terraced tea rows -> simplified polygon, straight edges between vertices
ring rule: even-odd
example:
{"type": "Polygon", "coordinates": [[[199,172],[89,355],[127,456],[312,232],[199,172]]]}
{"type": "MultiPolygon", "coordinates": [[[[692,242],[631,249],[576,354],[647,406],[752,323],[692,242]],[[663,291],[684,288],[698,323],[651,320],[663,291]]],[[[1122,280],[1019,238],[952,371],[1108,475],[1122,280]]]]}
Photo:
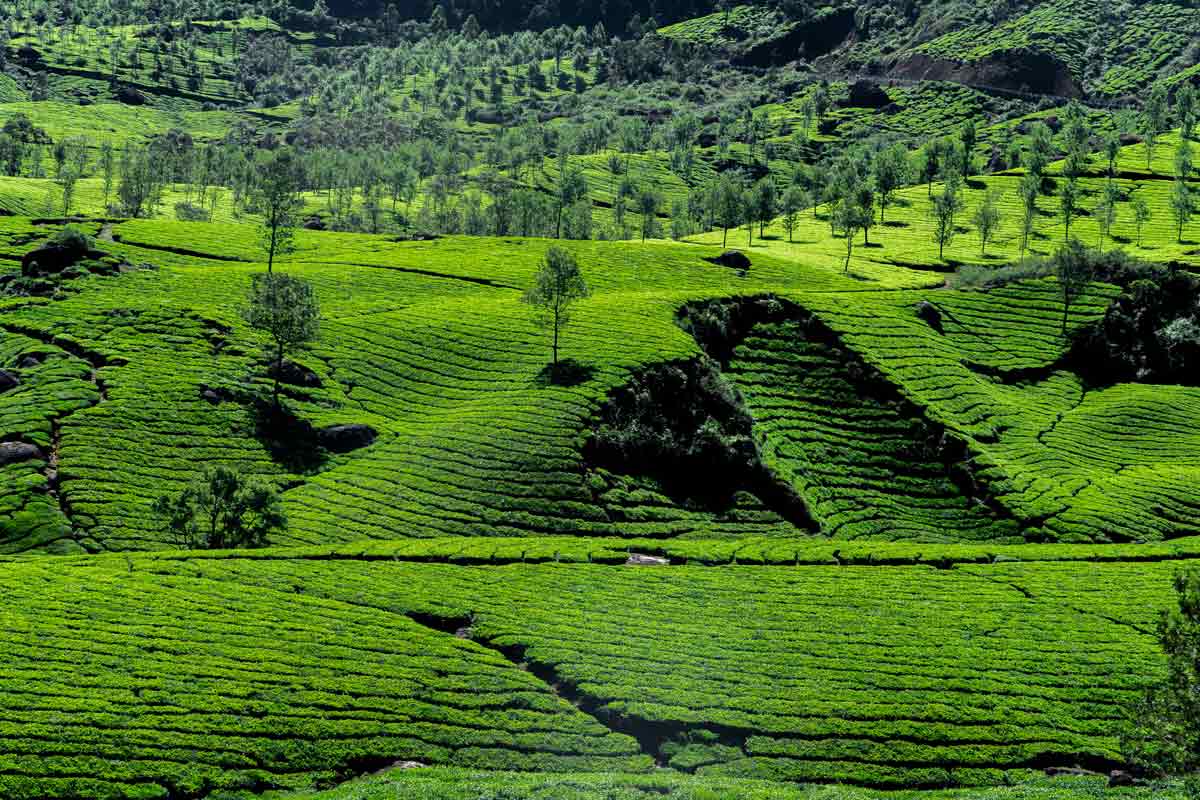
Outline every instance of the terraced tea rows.
{"type": "MultiPolygon", "coordinates": [[[[206,388],[231,393],[263,376],[256,341],[237,316],[238,297],[259,256],[251,228],[241,227],[217,240],[206,234],[221,227],[140,221],[117,226],[107,249],[135,264],[150,263],[160,268],[79,282],[79,293],[57,302],[12,310],[5,321],[44,342],[63,335],[94,355],[94,371],[108,389],[104,404],[63,419],[61,483],[82,545],[91,549],[166,545],[148,506],[156,495],[181,487],[201,464],[226,463],[286,484],[291,530],[282,544],[403,536],[558,533],[648,536],[786,530],[779,519],[750,505],[724,518],[680,509],[652,492],[605,490],[598,497],[585,479],[581,438],[605,393],[641,364],[696,354],[695,345],[672,322],[675,309],[694,296],[738,291],[749,282],[730,269],[704,262],[693,248],[652,244],[629,255],[624,245],[575,244],[595,296],[580,308],[564,351],[591,377],[576,387],[549,386],[541,376],[547,361],[546,343],[517,299],[548,243],[533,241],[481,249],[479,240],[445,240],[407,245],[342,234],[305,234],[286,269],[315,282],[325,311],[324,339],[300,361],[321,379],[323,386],[289,390],[294,408],[315,425],[367,423],[381,434],[370,449],[304,466],[273,459],[254,435],[256,420],[240,403],[212,404],[201,397],[206,388]]],[[[862,290],[862,284],[817,267],[800,267],[766,257],[756,260],[754,282],[862,290]]],[[[898,272],[890,280],[914,284],[928,281],[917,272],[898,272]]],[[[35,427],[16,425],[11,435],[32,437],[35,427]]]]}
{"type": "Polygon", "coordinates": [[[939,431],[903,405],[901,398],[883,381],[865,376],[856,381],[850,377],[857,365],[825,343],[811,339],[801,322],[759,326],[739,349],[728,373],[746,394],[748,406],[775,452],[775,465],[800,487],[826,535],[847,539],[882,537],[895,540],[944,541],[979,539],[1019,539],[1013,520],[1002,520],[955,485],[943,460],[953,460],[953,442],[946,442],[939,431]]]}
{"type": "MultiPolygon", "coordinates": [[[[810,800],[1091,800],[1102,795],[1104,779],[1094,777],[1054,779],[1008,787],[912,793],[879,792],[843,786],[792,785],[758,780],[687,776],[663,771],[649,775],[534,775],[515,773],[485,773],[477,771],[436,768],[396,772],[358,781],[324,792],[302,793],[295,800],[390,800],[405,791],[429,800],[477,800],[482,792],[485,797],[510,795],[545,800],[566,796],[576,800],[660,800],[665,797],[677,800],[810,800]]],[[[1177,783],[1125,790],[1118,796],[1132,800],[1185,800],[1185,787],[1177,783]]]]}
{"type": "MultiPolygon", "coordinates": [[[[1026,536],[1045,536],[1062,541],[1152,539],[1192,534],[1199,497],[1191,489],[1197,464],[1190,442],[1190,414],[1198,396],[1195,388],[1124,385],[1100,391],[1087,391],[1078,377],[1056,364],[1065,342],[1054,330],[1061,320],[1061,304],[1052,300],[1052,286],[1032,284],[1015,291],[937,295],[945,331],[940,333],[915,316],[915,302],[930,295],[874,295],[851,307],[814,295],[810,306],[858,352],[936,420],[971,438],[975,473],[1026,528],[1026,536]]],[[[1078,307],[1074,325],[1098,314],[1111,290],[1100,289],[1078,307]]]]}
{"type": "Polygon", "coordinates": [[[1173,564],[1018,564],[939,570],[923,567],[678,567],[647,569],[555,564],[476,568],[389,562],[285,560],[276,559],[139,560],[136,570],[158,572],[292,590],[393,612],[432,615],[448,628],[469,624],[472,638],[523,662],[612,728],[636,734],[644,751],[674,767],[707,775],[739,775],[790,781],[833,780],[881,785],[991,784],[1048,765],[1082,762],[1100,767],[1119,758],[1114,738],[1123,710],[1162,666],[1152,637],[1140,633],[1167,600],[1173,564]],[[1095,591],[1128,593],[1129,603],[1093,614],[1087,588],[1096,574],[1105,576],[1095,591]]]}
{"type": "MultiPolygon", "coordinates": [[[[305,232],[286,268],[314,282],[326,312],[323,339],[301,359],[323,386],[289,389],[292,405],[314,425],[368,423],[380,436],[368,450],[301,463],[271,452],[255,435],[256,417],[241,403],[205,401],[204,390],[235,394],[264,375],[255,339],[237,316],[237,298],[258,256],[250,228],[214,243],[204,225],[138,221],[119,226],[107,248],[120,257],[160,268],[77,282],[78,293],[56,302],[24,304],[4,313],[15,359],[38,347],[56,356],[15,395],[29,403],[6,406],[5,436],[49,446],[52,419],[61,419],[58,479],[75,534],[51,508],[5,533],[9,552],[69,540],[92,550],[166,545],[148,506],[158,494],[181,487],[204,463],[225,463],[281,482],[293,526],[280,545],[408,536],[561,534],[630,537],[786,535],[793,529],[749,496],[723,513],[682,508],[642,482],[589,478],[582,447],[592,419],[609,392],[642,365],[697,355],[696,345],[672,323],[677,308],[698,298],[780,291],[816,314],[916,407],[909,422],[881,422],[871,404],[851,414],[846,403],[863,402],[836,363],[815,374],[747,353],[746,380],[764,386],[789,373],[795,382],[780,406],[779,387],[746,389],[764,432],[781,451],[776,466],[799,483],[822,487],[832,505],[818,512],[832,536],[935,539],[1013,538],[1014,522],[1000,522],[961,494],[994,497],[1028,536],[1072,540],[1159,538],[1192,532],[1193,496],[1178,482],[1194,468],[1185,437],[1170,452],[1156,444],[1176,426],[1191,430],[1192,389],[1171,390],[1177,399],[1156,402],[1155,391],[1123,386],[1081,400],[1080,380],[1053,365],[1062,354],[1061,303],[1052,281],[989,292],[880,291],[876,283],[843,277],[833,268],[793,265],[758,253],[748,276],[702,261],[698,251],[682,246],[574,244],[594,293],[577,312],[565,349],[586,379],[575,387],[546,384],[546,344],[517,300],[547,242],[477,246],[488,240],[452,239],[400,245],[379,238],[305,232]],[[886,515],[838,498],[851,447],[873,449],[886,515]],[[942,425],[970,438],[975,465],[952,484],[934,449],[912,439],[942,425]],[[1142,448],[1124,441],[1107,412],[1121,399],[1137,402],[1141,424],[1159,432],[1142,448]],[[853,443],[828,422],[832,408],[851,431],[867,424],[900,436],[889,445],[853,443]],[[899,457],[914,480],[912,498],[898,496],[883,473],[899,457]],[[31,393],[52,374],[69,382],[54,390],[60,414],[31,393]],[[914,307],[925,299],[941,310],[943,334],[916,318],[914,307]],[[1110,497],[1121,497],[1134,524],[1114,534],[1110,497]],[[824,417],[820,428],[801,420],[824,417]]],[[[1075,304],[1072,327],[1096,318],[1114,290],[1099,287],[1075,304]]],[[[919,286],[928,276],[892,267],[891,282],[919,286]]],[[[13,250],[22,253],[29,234],[14,228],[13,250]]],[[[32,484],[16,494],[32,500],[41,490],[32,484]]]]}
{"type": "Polygon", "coordinates": [[[4,735],[0,742],[0,793],[7,797],[192,797],[219,789],[285,787],[403,758],[497,769],[639,771],[650,764],[633,739],[610,731],[553,694],[549,687],[483,647],[426,628],[401,615],[222,582],[147,575],[138,568],[80,569],[63,574],[51,562],[31,562],[5,569],[3,645],[6,656],[0,675],[4,735]]]}

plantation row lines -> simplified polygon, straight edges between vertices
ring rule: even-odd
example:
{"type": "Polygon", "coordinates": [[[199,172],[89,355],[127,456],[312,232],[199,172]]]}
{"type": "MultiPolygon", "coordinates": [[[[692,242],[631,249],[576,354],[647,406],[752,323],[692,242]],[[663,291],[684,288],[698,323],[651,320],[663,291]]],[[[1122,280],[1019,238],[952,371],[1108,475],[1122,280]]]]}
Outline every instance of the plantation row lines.
{"type": "MultiPolygon", "coordinates": [[[[1020,771],[1035,762],[1076,759],[1117,760],[1115,730],[1142,683],[1160,669],[1152,638],[1069,606],[1088,606],[1061,590],[1045,599],[1033,590],[1031,599],[1010,585],[1032,575],[1030,585],[1085,585],[1094,564],[971,566],[972,572],[893,568],[616,569],[563,564],[477,568],[391,563],[203,559],[184,562],[155,560],[155,569],[265,586],[296,585],[308,593],[380,608],[470,620],[471,636],[491,647],[509,648],[553,675],[604,719],[635,720],[655,731],[660,745],[680,737],[679,761],[706,772],[801,780],[834,773],[850,782],[892,785],[999,782],[1006,770],[1020,771]],[[702,753],[705,730],[719,738],[702,753]]],[[[1106,591],[1128,591],[1130,604],[1104,613],[1144,625],[1167,598],[1172,564],[1122,565],[1106,570],[1106,591]]]]}

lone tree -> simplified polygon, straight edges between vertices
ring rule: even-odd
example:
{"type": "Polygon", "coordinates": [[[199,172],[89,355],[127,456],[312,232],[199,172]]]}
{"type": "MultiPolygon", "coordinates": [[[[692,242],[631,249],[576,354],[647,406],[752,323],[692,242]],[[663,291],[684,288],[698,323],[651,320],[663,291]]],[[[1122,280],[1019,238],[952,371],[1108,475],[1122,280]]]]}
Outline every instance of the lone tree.
{"type": "Polygon", "coordinates": [[[742,179],[737,175],[722,174],[719,178],[715,188],[713,200],[716,219],[723,231],[722,247],[726,247],[728,230],[737,227],[740,223],[743,210],[742,197],[742,179]]]}
{"type": "Polygon", "coordinates": [[[260,232],[262,245],[268,256],[268,273],[273,273],[273,262],[275,257],[293,252],[296,223],[296,213],[300,206],[299,190],[301,182],[299,165],[290,150],[283,149],[268,157],[257,167],[258,172],[251,191],[251,201],[263,217],[260,232]]]}
{"type": "Polygon", "coordinates": [[[1078,208],[1080,196],[1080,190],[1076,179],[1070,178],[1063,182],[1059,192],[1060,211],[1064,224],[1064,241],[1070,240],[1070,227],[1074,218],[1078,213],[1078,208]]]}
{"type": "Polygon", "coordinates": [[[1185,179],[1177,177],[1173,182],[1169,200],[1170,209],[1176,223],[1177,231],[1177,242],[1183,242],[1183,229],[1190,221],[1195,210],[1195,206],[1191,191],[1185,179]]]}
{"type": "Polygon", "coordinates": [[[1174,577],[1178,607],[1164,612],[1158,623],[1158,641],[1167,657],[1167,676],[1165,681],[1149,689],[1141,703],[1137,706],[1121,739],[1123,753],[1129,762],[1153,774],[1177,774],[1193,772],[1200,766],[1200,572],[1190,570],[1174,577]]]}
{"type": "Polygon", "coordinates": [[[533,306],[537,312],[539,325],[552,330],[552,370],[557,373],[559,361],[558,357],[560,334],[570,321],[570,306],[574,301],[587,297],[589,292],[575,258],[563,248],[551,247],[547,251],[533,285],[522,297],[522,301],[533,306]]]}
{"type": "Polygon", "coordinates": [[[1028,248],[1030,238],[1034,235],[1037,210],[1037,201],[1041,179],[1032,172],[1026,172],[1019,181],[1018,190],[1021,199],[1022,217],[1022,225],[1021,254],[1025,253],[1028,248]]]}
{"type": "Polygon", "coordinates": [[[662,204],[662,196],[652,189],[647,188],[639,192],[637,201],[639,212],[641,216],[641,240],[643,244],[649,236],[653,235],[656,225],[656,217],[662,204]]]}
{"type": "Polygon", "coordinates": [[[164,520],[177,545],[187,549],[219,549],[266,546],[272,533],[286,529],[287,523],[278,491],[268,484],[252,478],[248,479],[228,467],[219,466],[204,471],[201,476],[179,494],[161,496],[153,504],[153,512],[164,520]]]}
{"type": "Polygon", "coordinates": [[[987,244],[992,238],[999,226],[1001,217],[998,205],[998,196],[995,190],[989,190],[985,195],[984,199],[973,216],[973,221],[979,234],[981,248],[980,252],[981,256],[986,255],[987,244]]]}
{"type": "Polygon", "coordinates": [[[947,187],[933,199],[934,229],[933,228],[934,238],[939,247],[939,260],[944,260],[944,247],[953,240],[955,233],[955,216],[961,208],[961,201],[957,195],[951,188],[947,187]]]}
{"type": "Polygon", "coordinates": [[[806,206],[807,199],[804,190],[797,186],[791,186],[785,191],[782,201],[782,224],[788,236],[789,243],[793,243],[793,235],[799,224],[800,211],[806,206]]]}
{"type": "Polygon", "coordinates": [[[1134,216],[1136,232],[1136,244],[1140,249],[1142,241],[1142,228],[1152,217],[1151,209],[1143,198],[1138,197],[1133,200],[1132,205],[1134,216]]]}
{"type": "Polygon", "coordinates": [[[777,191],[773,180],[768,176],[761,180],[755,185],[750,202],[752,214],[759,226],[759,233],[760,239],[764,237],[766,227],[774,218],[776,214],[778,203],[777,191]]]}
{"type": "Polygon", "coordinates": [[[290,350],[313,340],[318,333],[320,313],[318,303],[311,285],[302,279],[286,275],[269,273],[254,274],[248,298],[248,305],[243,313],[244,319],[253,327],[268,334],[273,342],[274,355],[273,374],[274,378],[273,399],[275,407],[279,408],[280,379],[285,354],[290,350]]]}
{"type": "Polygon", "coordinates": [[[1062,334],[1066,335],[1070,307],[1083,293],[1093,276],[1093,265],[1091,255],[1085,246],[1076,239],[1072,239],[1057,252],[1053,258],[1054,272],[1057,278],[1063,301],[1062,334]]]}
{"type": "Polygon", "coordinates": [[[1157,135],[1166,127],[1168,110],[1166,87],[1160,82],[1153,86],[1145,103],[1141,119],[1141,127],[1144,138],[1147,171],[1152,171],[1153,156],[1157,135]]]}
{"type": "Polygon", "coordinates": [[[1116,221],[1117,213],[1117,203],[1120,196],[1119,191],[1113,183],[1109,181],[1102,191],[1100,199],[1097,204],[1093,213],[1099,230],[1100,240],[1098,247],[1102,250],[1105,242],[1111,235],[1111,230],[1116,221]]]}
{"type": "Polygon", "coordinates": [[[875,189],[879,199],[880,213],[880,223],[884,222],[886,209],[898,190],[905,182],[908,176],[908,168],[907,153],[903,145],[894,145],[881,151],[875,160],[874,173],[875,189]]]}

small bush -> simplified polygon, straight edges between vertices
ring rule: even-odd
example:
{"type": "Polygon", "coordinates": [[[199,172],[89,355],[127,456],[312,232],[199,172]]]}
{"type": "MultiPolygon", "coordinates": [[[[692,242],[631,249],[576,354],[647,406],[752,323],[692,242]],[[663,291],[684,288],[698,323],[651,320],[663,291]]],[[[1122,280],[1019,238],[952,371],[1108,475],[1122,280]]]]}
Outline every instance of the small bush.
{"type": "Polygon", "coordinates": [[[93,248],[94,240],[88,233],[73,225],[67,225],[52,236],[49,242],[52,246],[67,250],[77,257],[82,258],[93,248]]]}
{"type": "Polygon", "coordinates": [[[1053,263],[1048,259],[1034,256],[1030,256],[1012,264],[998,267],[979,265],[964,265],[958,271],[955,283],[957,288],[975,288],[986,289],[995,288],[1019,281],[1046,277],[1053,274],[1053,263]]]}
{"type": "Polygon", "coordinates": [[[175,204],[175,212],[177,220],[188,222],[205,222],[211,220],[211,214],[204,208],[195,204],[186,202],[180,202],[175,204]]]}

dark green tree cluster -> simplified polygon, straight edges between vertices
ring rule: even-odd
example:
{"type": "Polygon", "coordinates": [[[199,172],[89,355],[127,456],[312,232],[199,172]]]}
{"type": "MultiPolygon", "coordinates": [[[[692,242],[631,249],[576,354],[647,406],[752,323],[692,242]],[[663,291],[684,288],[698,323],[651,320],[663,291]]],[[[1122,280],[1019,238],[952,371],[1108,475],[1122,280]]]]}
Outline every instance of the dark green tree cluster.
{"type": "Polygon", "coordinates": [[[199,477],[178,494],[160,496],[152,508],[167,527],[177,546],[186,549],[229,549],[245,547],[262,547],[268,545],[273,534],[286,529],[287,523],[278,491],[273,486],[254,478],[248,478],[225,465],[203,470],[199,477]]]}

